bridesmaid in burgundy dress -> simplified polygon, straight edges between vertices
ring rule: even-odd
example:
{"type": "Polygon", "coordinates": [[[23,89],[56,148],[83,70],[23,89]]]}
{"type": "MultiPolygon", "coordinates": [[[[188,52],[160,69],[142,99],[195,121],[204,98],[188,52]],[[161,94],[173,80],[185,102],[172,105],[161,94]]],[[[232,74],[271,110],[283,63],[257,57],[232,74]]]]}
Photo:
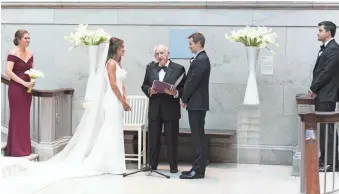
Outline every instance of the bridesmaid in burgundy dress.
{"type": "Polygon", "coordinates": [[[33,68],[33,56],[31,52],[27,50],[27,48],[30,42],[30,37],[28,32],[24,30],[18,30],[15,34],[14,43],[17,47],[11,50],[7,58],[6,74],[10,77],[10,82],[8,88],[9,110],[10,114],[8,128],[8,137],[6,150],[4,155],[14,157],[27,156],[32,153],[30,137],[30,109],[32,98],[32,94],[27,92],[27,88],[33,88],[35,83],[31,81],[28,75],[24,74],[26,70],[33,68]]]}

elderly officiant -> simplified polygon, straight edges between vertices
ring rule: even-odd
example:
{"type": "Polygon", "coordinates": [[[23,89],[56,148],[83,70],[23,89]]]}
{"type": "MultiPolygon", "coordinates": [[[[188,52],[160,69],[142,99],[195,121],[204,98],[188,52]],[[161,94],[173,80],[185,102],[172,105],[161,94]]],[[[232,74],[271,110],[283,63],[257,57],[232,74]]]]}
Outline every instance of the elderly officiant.
{"type": "Polygon", "coordinates": [[[149,165],[153,170],[157,170],[159,154],[160,154],[162,129],[164,129],[165,138],[165,142],[167,149],[167,155],[171,173],[178,173],[178,167],[177,157],[178,153],[178,145],[179,121],[181,117],[180,96],[181,98],[186,77],[186,72],[184,66],[173,62],[169,58],[169,51],[167,45],[159,45],[154,48],[154,56],[157,62],[151,62],[147,67],[143,83],[141,87],[142,90],[149,99],[148,121],[149,143],[149,165]],[[165,89],[157,85],[153,85],[154,81],[163,85],[162,86],[170,85],[173,87],[165,89]]]}

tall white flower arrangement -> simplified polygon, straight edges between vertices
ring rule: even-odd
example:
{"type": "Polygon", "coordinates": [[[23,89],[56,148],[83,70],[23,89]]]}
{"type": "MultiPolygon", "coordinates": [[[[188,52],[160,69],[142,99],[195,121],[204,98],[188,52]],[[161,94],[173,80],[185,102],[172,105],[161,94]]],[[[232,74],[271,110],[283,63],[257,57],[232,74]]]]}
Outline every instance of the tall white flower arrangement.
{"type": "Polygon", "coordinates": [[[71,31],[70,35],[65,37],[65,39],[69,41],[71,44],[71,48],[73,48],[77,47],[82,44],[86,46],[95,45],[100,45],[101,43],[108,42],[110,37],[110,35],[102,29],[100,28],[96,30],[89,30],[87,29],[88,25],[86,24],[79,24],[77,28],[74,30],[76,30],[75,33],[72,33],[71,31]]]}
{"type": "Polygon", "coordinates": [[[241,29],[237,31],[232,30],[230,35],[225,34],[226,39],[227,39],[233,42],[239,42],[245,45],[245,46],[254,47],[267,48],[267,45],[272,44],[276,46],[280,46],[276,43],[277,34],[273,32],[272,33],[272,29],[267,29],[266,27],[262,27],[258,26],[257,28],[247,26],[243,29],[241,29]]]}

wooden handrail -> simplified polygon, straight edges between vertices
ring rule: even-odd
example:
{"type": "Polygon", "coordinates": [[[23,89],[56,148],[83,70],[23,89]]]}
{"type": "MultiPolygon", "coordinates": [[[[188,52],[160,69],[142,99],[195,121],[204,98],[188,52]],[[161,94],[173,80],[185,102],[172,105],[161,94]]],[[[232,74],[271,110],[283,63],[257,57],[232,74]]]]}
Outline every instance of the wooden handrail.
{"type": "Polygon", "coordinates": [[[310,97],[306,94],[297,94],[296,97],[297,104],[315,105],[313,104],[315,104],[315,100],[310,97]]]}
{"type": "MultiPolygon", "coordinates": [[[[46,90],[34,89],[32,90],[32,94],[33,96],[42,97],[50,97],[57,96],[65,94],[69,95],[73,95],[74,91],[74,89],[72,88],[63,88],[59,89],[51,90],[46,90]]],[[[1,74],[1,82],[7,85],[10,83],[10,78],[8,76],[1,74]]]]}
{"type": "Polygon", "coordinates": [[[318,137],[316,136],[317,132],[317,123],[332,123],[339,122],[339,111],[331,112],[320,112],[314,111],[316,112],[299,113],[301,120],[304,124],[305,131],[302,132],[306,134],[304,139],[305,143],[305,160],[304,160],[306,184],[306,194],[320,194],[319,176],[319,172],[318,145],[318,137]]]}
{"type": "Polygon", "coordinates": [[[317,123],[332,123],[339,122],[339,111],[329,112],[318,112],[316,111],[314,112],[300,113],[299,115],[301,119],[301,121],[305,123],[309,122],[313,122],[313,121],[317,123]],[[310,119],[312,120],[309,120],[310,119]]]}

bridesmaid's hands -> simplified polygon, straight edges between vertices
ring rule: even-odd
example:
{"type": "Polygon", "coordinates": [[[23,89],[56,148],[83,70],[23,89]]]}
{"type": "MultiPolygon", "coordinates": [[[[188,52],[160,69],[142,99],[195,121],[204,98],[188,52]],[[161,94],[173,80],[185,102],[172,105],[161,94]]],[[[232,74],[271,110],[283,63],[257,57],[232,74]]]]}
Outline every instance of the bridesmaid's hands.
{"type": "Polygon", "coordinates": [[[27,88],[33,88],[35,84],[35,81],[27,82],[26,81],[23,83],[23,87],[24,86],[27,88]]]}

